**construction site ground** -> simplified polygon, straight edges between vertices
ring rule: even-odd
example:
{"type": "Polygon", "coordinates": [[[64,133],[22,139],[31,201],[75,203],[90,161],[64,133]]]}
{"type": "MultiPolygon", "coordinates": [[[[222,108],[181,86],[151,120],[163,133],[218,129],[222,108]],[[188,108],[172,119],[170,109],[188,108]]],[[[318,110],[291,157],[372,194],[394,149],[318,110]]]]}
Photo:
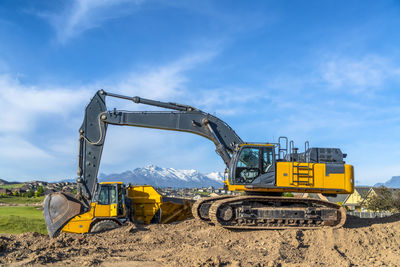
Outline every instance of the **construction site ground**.
{"type": "Polygon", "coordinates": [[[400,266],[400,214],[385,218],[367,219],[349,217],[344,227],[339,229],[297,230],[230,231],[190,219],[182,222],[164,225],[158,224],[143,226],[128,225],[114,230],[98,234],[62,234],[55,239],[36,233],[26,233],[17,235],[0,234],[0,264],[10,266],[43,265],[63,266],[67,265],[80,266],[98,265],[107,266],[400,266]]]}

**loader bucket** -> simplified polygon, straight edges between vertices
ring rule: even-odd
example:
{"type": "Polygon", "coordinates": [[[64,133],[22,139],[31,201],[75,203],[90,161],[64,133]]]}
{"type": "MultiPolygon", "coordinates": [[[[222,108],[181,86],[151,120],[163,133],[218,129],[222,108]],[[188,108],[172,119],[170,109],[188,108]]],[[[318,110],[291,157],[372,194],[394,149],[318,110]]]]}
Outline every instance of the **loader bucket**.
{"type": "Polygon", "coordinates": [[[72,218],[81,213],[82,205],[80,201],[75,198],[71,195],[62,192],[58,192],[47,196],[44,201],[44,215],[47,227],[48,233],[51,238],[58,236],[61,230],[65,224],[69,222],[72,218]]]}

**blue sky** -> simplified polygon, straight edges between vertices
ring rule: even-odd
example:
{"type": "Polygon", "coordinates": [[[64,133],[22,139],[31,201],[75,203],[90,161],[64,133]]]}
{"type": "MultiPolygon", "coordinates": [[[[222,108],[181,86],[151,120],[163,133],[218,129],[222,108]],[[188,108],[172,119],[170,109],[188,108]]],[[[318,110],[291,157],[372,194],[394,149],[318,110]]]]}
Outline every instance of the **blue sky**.
{"type": "MultiPolygon", "coordinates": [[[[339,147],[348,155],[347,162],[355,166],[356,181],[360,184],[374,184],[400,174],[400,3],[396,1],[198,1],[106,0],[38,1],[2,0],[0,6],[0,125],[0,178],[12,180],[75,178],[77,165],[78,130],[83,118],[83,111],[91,96],[100,88],[122,94],[190,104],[218,116],[232,126],[243,140],[273,142],[282,134],[294,139],[298,147],[303,148],[304,141],[309,140],[312,146],[327,147],[339,147]]],[[[120,172],[149,164],[182,169],[196,169],[202,172],[224,171],[224,163],[215,153],[213,144],[207,140],[190,134],[124,127],[109,127],[100,171],[105,173],[120,172]]],[[[139,110],[148,108],[127,102],[114,100],[107,103],[110,108],[139,110]]]]}

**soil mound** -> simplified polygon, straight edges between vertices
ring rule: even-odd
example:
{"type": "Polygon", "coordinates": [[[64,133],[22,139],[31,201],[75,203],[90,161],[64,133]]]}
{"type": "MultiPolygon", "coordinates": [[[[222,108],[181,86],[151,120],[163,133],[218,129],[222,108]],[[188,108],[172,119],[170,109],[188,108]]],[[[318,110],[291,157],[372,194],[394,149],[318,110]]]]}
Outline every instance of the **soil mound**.
{"type": "Polygon", "coordinates": [[[342,229],[246,231],[230,231],[191,219],[178,223],[164,225],[160,224],[138,227],[132,224],[107,232],[96,234],[63,234],[54,239],[35,233],[28,233],[17,235],[0,234],[0,264],[23,265],[32,264],[71,265],[138,266],[283,266],[319,266],[323,265],[334,266],[397,266],[400,262],[400,215],[395,215],[387,218],[377,219],[362,219],[350,217],[342,229]]]}

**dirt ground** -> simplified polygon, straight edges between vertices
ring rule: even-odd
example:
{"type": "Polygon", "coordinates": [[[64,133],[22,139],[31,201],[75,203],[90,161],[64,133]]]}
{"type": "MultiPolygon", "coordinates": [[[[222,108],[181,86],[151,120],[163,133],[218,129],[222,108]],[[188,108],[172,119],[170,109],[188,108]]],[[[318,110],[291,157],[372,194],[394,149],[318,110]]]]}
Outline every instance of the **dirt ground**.
{"type": "Polygon", "coordinates": [[[110,231],[98,234],[64,234],[53,240],[47,236],[35,233],[28,233],[17,235],[0,234],[0,264],[9,266],[30,265],[66,265],[139,266],[400,266],[400,214],[386,218],[380,219],[361,219],[354,217],[348,218],[344,227],[340,229],[298,230],[240,231],[230,231],[191,219],[179,223],[164,225],[152,225],[141,227],[129,225],[110,231]]]}

